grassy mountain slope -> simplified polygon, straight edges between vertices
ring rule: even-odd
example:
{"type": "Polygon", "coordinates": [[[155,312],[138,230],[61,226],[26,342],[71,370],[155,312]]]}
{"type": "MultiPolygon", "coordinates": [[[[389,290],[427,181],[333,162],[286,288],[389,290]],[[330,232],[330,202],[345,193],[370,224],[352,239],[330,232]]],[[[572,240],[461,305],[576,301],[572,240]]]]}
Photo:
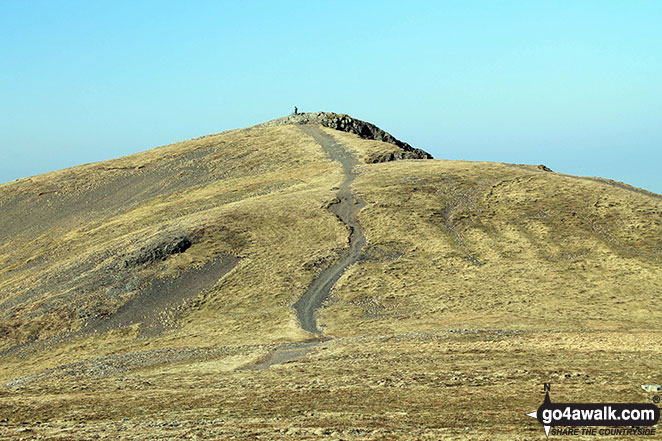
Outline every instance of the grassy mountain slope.
{"type": "MultiPolygon", "coordinates": [[[[657,296],[662,290],[662,200],[659,195],[643,194],[611,183],[547,172],[535,167],[459,161],[412,161],[362,165],[355,186],[357,193],[369,204],[359,215],[370,245],[373,258],[356,268],[337,288],[339,302],[321,312],[339,334],[353,334],[374,328],[376,333],[460,327],[488,329],[626,329],[656,327],[662,312],[657,296]]],[[[362,150],[369,143],[344,134],[336,134],[348,145],[362,150]]]]}
{"type": "Polygon", "coordinates": [[[313,276],[303,268],[334,257],[334,249],[343,248],[343,229],[321,205],[333,196],[331,189],[340,174],[329,160],[293,126],[268,129],[250,129],[202,138],[105,163],[87,165],[3,185],[3,225],[11,226],[4,231],[2,283],[4,345],[52,336],[66,328],[80,329],[88,319],[112,314],[123,302],[157,278],[175,277],[194,266],[200,266],[221,253],[239,257],[239,265],[224,281],[224,288],[200,297],[188,313],[191,327],[232,335],[239,340],[265,338],[254,332],[255,323],[244,323],[243,310],[262,315],[260,333],[297,333],[288,307],[313,276]],[[183,236],[193,243],[187,251],[152,259],[157,252],[183,236]]]}
{"type": "Polygon", "coordinates": [[[540,383],[556,382],[566,401],[641,401],[640,384],[657,381],[650,372],[662,359],[659,347],[661,307],[655,300],[662,287],[662,197],[607,180],[560,175],[534,166],[407,158],[400,146],[313,124],[357,159],[350,191],[366,204],[357,214],[366,242],[361,258],[342,273],[317,317],[324,336],[319,338],[302,330],[292,306],[319,275],[349,251],[351,229],[332,213],[345,172],[316,139],[288,120],[186,141],[114,160],[80,166],[0,185],[0,371],[1,435],[10,439],[25,428],[53,439],[71,439],[71,428],[83,421],[88,432],[76,432],[73,437],[108,436],[122,429],[132,439],[256,437],[267,439],[326,438],[361,439],[531,437],[541,429],[521,416],[540,405],[540,383]],[[598,383],[604,396],[587,385],[598,383]]]}

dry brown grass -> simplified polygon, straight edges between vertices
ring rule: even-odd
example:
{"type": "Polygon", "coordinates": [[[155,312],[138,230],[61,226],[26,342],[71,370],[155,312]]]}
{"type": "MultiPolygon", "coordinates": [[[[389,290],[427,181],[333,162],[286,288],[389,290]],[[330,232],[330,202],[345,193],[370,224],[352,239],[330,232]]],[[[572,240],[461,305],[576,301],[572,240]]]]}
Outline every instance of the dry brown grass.
{"type": "Polygon", "coordinates": [[[4,414],[10,419],[0,430],[6,440],[19,434],[18,428],[30,426],[30,434],[50,439],[87,438],[97,434],[103,439],[118,436],[128,439],[196,438],[201,439],[362,439],[485,439],[508,440],[542,439],[544,435],[539,424],[524,415],[542,404],[542,382],[552,382],[552,400],[568,402],[647,402],[653,397],[638,386],[652,382],[662,357],[658,344],[660,332],[625,333],[615,332],[591,333],[572,332],[507,334],[483,333],[442,333],[335,339],[319,346],[305,358],[259,371],[232,369],[259,355],[259,349],[233,348],[220,356],[158,366],[108,378],[59,378],[26,385],[19,393],[1,392],[4,414]]]}
{"type": "MultiPolygon", "coordinates": [[[[145,268],[139,275],[145,279],[173,275],[192,265],[200,265],[219,253],[230,253],[242,257],[241,263],[216,290],[206,293],[182,319],[182,331],[188,341],[208,341],[210,334],[224,342],[260,342],[301,337],[289,307],[305,289],[321,265],[334,259],[346,244],[345,228],[321,206],[334,195],[331,189],[342,178],[339,167],[325,159],[321,151],[294,126],[268,129],[255,129],[231,132],[191,141],[195,148],[186,143],[157,149],[148,153],[101,164],[50,174],[63,196],[94,168],[118,167],[126,162],[146,164],[156,170],[170,167],[170,156],[214,147],[213,153],[203,159],[211,170],[224,170],[225,178],[177,191],[161,194],[128,207],[115,206],[104,216],[82,222],[67,230],[40,225],[46,232],[30,237],[29,232],[14,238],[16,246],[1,257],[16,263],[0,272],[0,292],[13,291],[2,296],[4,301],[16,297],[38,285],[46,273],[66,273],[79,262],[94,261],[96,268],[102,267],[120,254],[129,254],[157,234],[175,234],[199,230],[208,232],[205,241],[194,245],[185,253],[169,258],[167,264],[145,268]],[[35,259],[44,263],[36,268],[29,263],[35,259]]],[[[22,321],[19,312],[17,338],[28,335],[37,328],[43,338],[60,332],[63,325],[75,329],[80,324],[67,315],[48,314],[42,319],[50,321],[48,330],[37,320],[22,321]]],[[[21,312],[27,314],[51,295],[62,295],[62,292],[45,292],[36,302],[23,306],[21,312]]],[[[87,294],[90,299],[103,298],[102,292],[87,294]]],[[[47,181],[46,177],[38,176],[35,181],[47,181]]]]}
{"type": "MultiPolygon", "coordinates": [[[[662,290],[662,200],[602,183],[506,164],[457,161],[399,161],[388,163],[363,165],[354,186],[357,192],[369,204],[360,215],[373,259],[355,267],[342,278],[335,290],[337,301],[322,312],[323,321],[335,335],[398,333],[454,328],[513,329],[658,329],[662,306],[655,299],[662,290]]],[[[354,147],[358,149],[364,141],[355,139],[354,147]]]]}
{"type": "MultiPolygon", "coordinates": [[[[114,160],[46,174],[0,186],[0,302],[17,302],[2,309],[0,349],[34,336],[44,339],[84,323],[75,314],[80,307],[117,308],[104,295],[105,286],[85,294],[51,281],[53,274],[79,281],[158,237],[197,233],[200,238],[188,251],[134,270],[144,280],[178,274],[224,253],[241,257],[239,264],[210,290],[193,299],[178,317],[177,327],[156,338],[139,338],[136,327],[26,349],[0,358],[0,382],[88,359],[132,353],[145,362],[104,373],[67,375],[65,370],[0,391],[0,422],[0,440],[35,436],[44,439],[169,439],[464,439],[542,439],[542,428],[523,414],[540,405],[542,382],[552,382],[552,398],[561,401],[645,401],[651,398],[639,385],[659,382],[661,306],[655,301],[662,288],[662,199],[604,183],[540,171],[533,167],[459,161],[405,161],[360,165],[353,189],[367,204],[359,216],[367,237],[367,259],[350,268],[335,287],[332,300],[319,317],[330,340],[317,345],[305,357],[262,370],[251,369],[284,342],[307,340],[309,336],[298,327],[291,305],[318,274],[347,248],[347,230],[326,208],[343,176],[339,165],[327,159],[318,145],[294,126],[243,129],[197,139],[114,160]],[[60,309],[34,314],[59,295],[67,301],[60,309]],[[155,355],[165,348],[194,355],[162,359],[155,355]],[[494,331],[449,333],[458,328],[494,331]]],[[[389,153],[394,146],[326,129],[362,160],[389,153]]]]}

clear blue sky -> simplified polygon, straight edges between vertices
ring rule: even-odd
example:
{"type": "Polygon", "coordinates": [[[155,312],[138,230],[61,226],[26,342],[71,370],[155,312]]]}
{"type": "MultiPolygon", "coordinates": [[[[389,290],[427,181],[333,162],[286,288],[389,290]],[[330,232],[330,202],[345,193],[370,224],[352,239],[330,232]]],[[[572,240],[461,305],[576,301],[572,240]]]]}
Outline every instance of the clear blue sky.
{"type": "Polygon", "coordinates": [[[543,164],[563,173],[608,177],[662,193],[662,1],[560,1],[247,1],[0,1],[0,182],[87,162],[112,158],[183,139],[250,125],[287,114],[295,104],[303,111],[327,110],[344,113],[373,122],[398,137],[441,158],[543,164]]]}

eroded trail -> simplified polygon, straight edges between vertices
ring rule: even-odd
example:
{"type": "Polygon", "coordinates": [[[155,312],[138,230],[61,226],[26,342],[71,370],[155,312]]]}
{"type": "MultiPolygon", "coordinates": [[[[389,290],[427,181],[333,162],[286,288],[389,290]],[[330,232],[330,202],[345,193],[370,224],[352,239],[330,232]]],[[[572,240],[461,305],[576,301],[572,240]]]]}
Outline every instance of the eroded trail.
{"type": "Polygon", "coordinates": [[[358,213],[365,203],[353,195],[351,189],[351,184],[356,176],[354,168],[357,163],[356,159],[340,144],[332,137],[315,125],[300,126],[303,132],[313,137],[330,157],[341,164],[345,177],[340,185],[337,195],[339,201],[328,208],[349,228],[349,248],[345,253],[336,263],[322,271],[297,302],[293,305],[302,328],[307,331],[316,334],[322,334],[317,325],[315,314],[329,296],[331,290],[338,280],[349,266],[361,259],[363,249],[366,243],[365,236],[357,218],[358,213]]]}
{"type": "Polygon", "coordinates": [[[366,244],[364,233],[357,219],[358,213],[366,203],[352,194],[351,185],[357,174],[354,169],[357,161],[348,151],[331,136],[321,130],[318,126],[308,125],[303,125],[299,128],[314,139],[333,160],[338,161],[341,165],[345,176],[336,195],[339,200],[328,208],[349,228],[349,248],[336,263],[322,271],[293,306],[295,310],[301,327],[305,330],[320,337],[311,341],[283,345],[276,349],[263,360],[245,367],[247,369],[262,370],[276,364],[280,364],[303,357],[312,349],[323,342],[322,331],[318,328],[315,314],[323,305],[328,298],[331,290],[348,267],[362,258],[362,251],[366,244]]]}

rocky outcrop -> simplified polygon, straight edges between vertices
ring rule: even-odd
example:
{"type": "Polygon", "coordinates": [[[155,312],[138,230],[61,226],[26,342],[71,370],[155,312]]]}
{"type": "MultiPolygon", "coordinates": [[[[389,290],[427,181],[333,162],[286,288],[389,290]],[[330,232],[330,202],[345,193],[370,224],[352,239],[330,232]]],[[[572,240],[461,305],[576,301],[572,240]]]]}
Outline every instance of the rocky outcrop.
{"type": "Polygon", "coordinates": [[[390,160],[403,159],[433,159],[432,155],[397,139],[388,133],[373,124],[353,118],[345,114],[338,114],[330,112],[313,112],[309,113],[304,113],[294,114],[267,122],[259,126],[270,126],[294,124],[319,124],[326,127],[355,134],[364,139],[375,140],[393,144],[402,149],[402,154],[396,155],[391,155],[387,158],[377,158],[374,162],[382,162],[390,160]]]}
{"type": "Polygon", "coordinates": [[[162,239],[148,245],[141,247],[139,251],[125,258],[122,263],[123,268],[138,266],[147,263],[152,263],[158,261],[165,260],[168,256],[186,251],[193,243],[186,237],[176,237],[168,239],[162,239]]]}

